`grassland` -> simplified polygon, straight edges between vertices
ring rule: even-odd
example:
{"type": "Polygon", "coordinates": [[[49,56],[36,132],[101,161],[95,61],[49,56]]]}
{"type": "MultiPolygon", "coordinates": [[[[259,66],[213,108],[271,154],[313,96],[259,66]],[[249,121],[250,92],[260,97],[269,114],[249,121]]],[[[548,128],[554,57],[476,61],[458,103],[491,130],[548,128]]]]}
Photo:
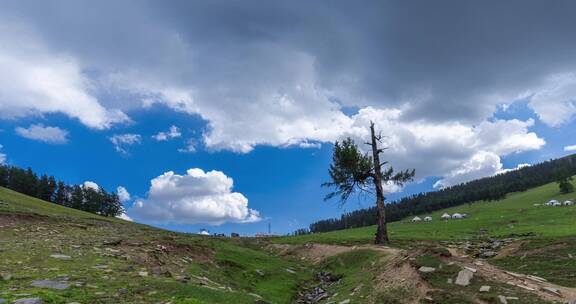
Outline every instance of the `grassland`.
{"type": "Polygon", "coordinates": [[[253,303],[258,300],[274,303],[289,303],[301,283],[312,279],[312,269],[301,261],[274,255],[253,243],[238,239],[215,238],[170,232],[113,218],[106,218],[40,201],[6,189],[0,188],[0,214],[0,299],[10,301],[25,297],[40,297],[47,303],[233,303],[253,303]],[[71,285],[67,289],[57,290],[32,287],[31,283],[37,280],[51,280],[71,285]],[[70,259],[51,258],[53,254],[67,255],[70,259]]]}
{"type": "MultiPolygon", "coordinates": [[[[554,182],[525,192],[508,194],[504,200],[489,202],[476,202],[425,214],[418,214],[422,217],[429,215],[433,217],[433,222],[425,222],[411,223],[409,218],[396,222],[389,223],[388,228],[391,239],[395,241],[420,240],[462,240],[488,236],[499,238],[516,235],[531,234],[539,238],[552,239],[567,237],[576,235],[576,206],[562,207],[534,206],[534,204],[542,204],[551,199],[564,200],[576,198],[574,193],[564,195],[558,194],[558,187],[554,182]],[[468,219],[443,221],[439,218],[445,212],[450,214],[457,213],[468,213],[468,219]]],[[[375,226],[364,227],[330,232],[291,237],[276,238],[272,242],[295,244],[301,244],[309,242],[332,244],[352,244],[371,243],[376,229],[375,226]]]]}

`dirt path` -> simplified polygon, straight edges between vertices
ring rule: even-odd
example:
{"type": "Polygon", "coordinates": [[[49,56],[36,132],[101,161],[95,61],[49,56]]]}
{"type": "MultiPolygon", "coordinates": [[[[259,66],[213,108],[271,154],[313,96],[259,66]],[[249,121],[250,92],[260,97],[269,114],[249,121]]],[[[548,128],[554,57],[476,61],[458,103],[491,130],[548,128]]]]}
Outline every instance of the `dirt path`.
{"type": "Polygon", "coordinates": [[[454,248],[447,248],[453,256],[449,259],[462,267],[469,267],[477,270],[478,274],[489,279],[495,280],[524,289],[529,292],[537,295],[541,298],[550,301],[559,301],[571,303],[576,300],[576,288],[571,288],[558,285],[549,282],[542,278],[534,276],[511,272],[503,270],[491,264],[485,260],[476,260],[466,255],[454,248]],[[556,289],[558,293],[553,292],[556,289]]]}

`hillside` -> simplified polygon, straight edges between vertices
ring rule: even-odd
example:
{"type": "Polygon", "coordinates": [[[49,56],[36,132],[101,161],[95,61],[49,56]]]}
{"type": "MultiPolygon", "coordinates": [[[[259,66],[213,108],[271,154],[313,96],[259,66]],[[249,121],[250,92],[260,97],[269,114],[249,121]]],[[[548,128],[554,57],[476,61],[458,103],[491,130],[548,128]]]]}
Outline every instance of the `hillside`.
{"type": "Polygon", "coordinates": [[[9,301],[21,298],[41,298],[47,303],[168,303],[253,303],[258,299],[264,299],[273,303],[288,303],[301,282],[311,277],[311,272],[300,262],[276,256],[240,240],[222,239],[170,232],[113,218],[103,217],[41,201],[0,187],[0,244],[0,294],[0,298],[9,301]],[[64,289],[39,288],[32,286],[34,282],[41,284],[56,284],[64,289]]]}
{"type": "Polygon", "coordinates": [[[575,207],[554,209],[528,209],[534,202],[555,196],[552,184],[522,193],[514,194],[499,202],[473,204],[452,209],[470,214],[470,218],[458,222],[438,223],[395,223],[390,227],[394,240],[393,247],[371,245],[371,227],[298,237],[285,237],[268,240],[245,238],[234,239],[207,237],[168,231],[63,207],[0,188],[0,302],[15,303],[350,303],[499,303],[500,298],[518,299],[518,303],[560,303],[576,296],[576,264],[573,259],[576,255],[576,234],[574,228],[575,207]],[[504,243],[497,257],[489,259],[474,258],[465,249],[486,241],[487,234],[497,237],[504,243]],[[458,286],[454,283],[467,266],[477,271],[466,285],[458,286]],[[544,282],[528,281],[526,273],[549,280],[544,282]],[[489,229],[485,235],[478,235],[477,230],[487,225],[489,229]],[[548,220],[535,220],[535,214],[545,215],[548,220]],[[510,235],[533,232],[528,238],[510,235]],[[483,286],[491,286],[488,292],[478,291],[483,286]],[[559,295],[553,294],[543,288],[559,291],[559,295]],[[506,270],[522,273],[511,276],[506,270]],[[421,271],[432,268],[432,272],[421,271]]]}
{"type": "MultiPolygon", "coordinates": [[[[576,198],[576,193],[559,195],[557,183],[551,183],[522,192],[509,194],[502,200],[487,202],[476,202],[440,210],[430,213],[419,214],[420,218],[429,215],[435,219],[431,222],[410,223],[411,216],[399,221],[388,224],[391,239],[396,240],[460,240],[491,236],[492,237],[505,237],[510,235],[529,234],[543,238],[556,238],[576,235],[576,206],[568,207],[535,207],[534,204],[543,204],[551,199],[564,200],[576,198]],[[462,220],[441,221],[440,216],[444,213],[467,213],[469,218],[462,220]]],[[[371,242],[376,226],[368,226],[359,228],[290,237],[276,240],[280,242],[301,243],[311,242],[348,244],[371,242]]]]}

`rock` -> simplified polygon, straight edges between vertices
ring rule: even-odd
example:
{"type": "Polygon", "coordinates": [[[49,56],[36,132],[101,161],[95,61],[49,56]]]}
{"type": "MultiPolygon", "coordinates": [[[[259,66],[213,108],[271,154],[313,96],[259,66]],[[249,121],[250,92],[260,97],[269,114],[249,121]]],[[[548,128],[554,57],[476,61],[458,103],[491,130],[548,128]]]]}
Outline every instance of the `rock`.
{"type": "Polygon", "coordinates": [[[348,299],[342,301],[340,301],[339,304],[349,304],[351,301],[348,299]]]}
{"type": "Polygon", "coordinates": [[[526,278],[537,282],[541,282],[542,283],[547,281],[546,279],[536,276],[531,275],[527,275],[526,278]]]}
{"type": "Polygon", "coordinates": [[[44,303],[42,299],[40,298],[24,298],[13,301],[13,304],[42,304],[44,303]]]}
{"type": "Polygon", "coordinates": [[[489,286],[483,285],[485,286],[481,286],[479,290],[479,292],[489,292],[491,288],[491,286],[489,286]]]}
{"type": "Polygon", "coordinates": [[[148,277],[148,272],[144,271],[140,271],[139,273],[138,271],[138,275],[142,277],[148,277]]]}
{"type": "Polygon", "coordinates": [[[263,276],[265,275],[264,271],[260,269],[256,269],[255,271],[258,275],[263,276]]]}
{"type": "Polygon", "coordinates": [[[462,286],[467,286],[471,283],[470,282],[473,277],[473,272],[467,269],[464,269],[459,272],[455,282],[455,284],[462,286]]]}
{"type": "Polygon", "coordinates": [[[475,268],[467,267],[463,267],[468,270],[469,270],[474,273],[478,272],[477,271],[475,268]]]}
{"type": "Polygon", "coordinates": [[[297,272],[289,268],[287,268],[286,271],[290,273],[294,274],[297,272]]]}
{"type": "Polygon", "coordinates": [[[62,290],[66,289],[70,287],[70,284],[66,282],[55,281],[49,280],[36,280],[38,281],[33,281],[30,285],[34,287],[41,288],[53,289],[62,290]]]}
{"type": "Polygon", "coordinates": [[[547,287],[542,287],[542,290],[555,295],[560,297],[561,295],[560,291],[558,289],[551,287],[545,286],[547,287]]]}
{"type": "Polygon", "coordinates": [[[506,298],[507,297],[505,297],[501,295],[499,295],[498,298],[501,304],[508,304],[508,302],[506,298]]]}
{"type": "Polygon", "coordinates": [[[496,256],[497,254],[496,252],[491,250],[486,250],[488,251],[482,251],[480,254],[481,257],[488,258],[496,256]]]}
{"type": "Polygon", "coordinates": [[[71,257],[67,255],[59,254],[53,254],[49,256],[56,259],[65,260],[71,260],[71,257]]]}
{"type": "Polygon", "coordinates": [[[432,267],[429,267],[423,266],[418,269],[421,272],[426,273],[430,273],[435,271],[436,269],[432,267]]]}
{"type": "Polygon", "coordinates": [[[452,284],[453,283],[453,279],[452,278],[448,278],[447,281],[448,284],[452,284]]]}

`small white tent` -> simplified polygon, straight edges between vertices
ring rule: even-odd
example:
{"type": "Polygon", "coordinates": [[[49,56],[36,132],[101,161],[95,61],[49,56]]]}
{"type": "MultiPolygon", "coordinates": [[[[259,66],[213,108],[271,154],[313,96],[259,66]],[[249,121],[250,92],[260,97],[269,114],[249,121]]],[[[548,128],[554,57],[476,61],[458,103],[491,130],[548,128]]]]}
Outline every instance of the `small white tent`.
{"type": "Polygon", "coordinates": [[[570,206],[574,205],[574,202],[569,200],[565,200],[567,201],[564,201],[563,205],[566,206],[570,206]]]}
{"type": "Polygon", "coordinates": [[[463,215],[458,213],[454,213],[452,216],[452,219],[461,219],[465,217],[463,215]]]}
{"type": "Polygon", "coordinates": [[[451,216],[449,214],[445,213],[440,217],[444,220],[447,220],[451,218],[451,216]]]}
{"type": "Polygon", "coordinates": [[[210,233],[205,229],[201,229],[199,233],[197,234],[202,235],[210,235],[210,233]]]}
{"type": "Polygon", "coordinates": [[[545,205],[548,206],[558,206],[556,205],[560,203],[556,200],[552,200],[548,201],[545,205]]]}
{"type": "Polygon", "coordinates": [[[416,216],[410,221],[415,222],[419,222],[423,220],[419,217],[417,216],[416,216]]]}
{"type": "Polygon", "coordinates": [[[426,216],[425,218],[424,216],[424,221],[432,221],[432,217],[430,216],[426,216]]]}

